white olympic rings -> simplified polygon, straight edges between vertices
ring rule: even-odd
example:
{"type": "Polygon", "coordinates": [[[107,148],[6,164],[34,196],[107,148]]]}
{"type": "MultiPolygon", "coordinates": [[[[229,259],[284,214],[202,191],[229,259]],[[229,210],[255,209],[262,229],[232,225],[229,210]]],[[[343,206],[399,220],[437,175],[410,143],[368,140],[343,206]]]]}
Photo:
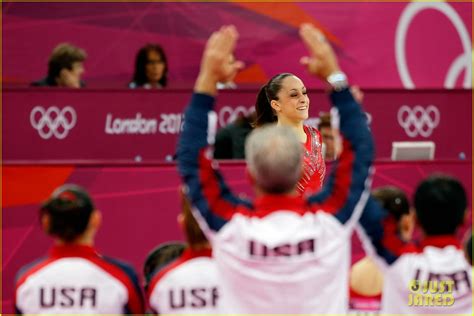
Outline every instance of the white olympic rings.
{"type": "Polygon", "coordinates": [[[413,138],[420,135],[426,138],[430,136],[435,128],[439,125],[440,120],[441,116],[438,108],[432,105],[428,106],[426,109],[421,106],[416,106],[412,108],[408,106],[404,105],[399,109],[397,117],[400,126],[404,129],[408,136],[413,138]]]}
{"type": "Polygon", "coordinates": [[[35,106],[30,114],[30,120],[32,127],[38,131],[40,137],[44,139],[48,139],[54,136],[59,139],[64,139],[75,125],[77,120],[77,116],[75,110],[71,106],[67,106],[60,110],[57,106],[52,106],[45,110],[42,106],[35,106]]]}
{"type": "Polygon", "coordinates": [[[406,35],[409,27],[412,21],[417,14],[426,9],[433,9],[438,11],[448,18],[455,28],[461,41],[464,52],[454,59],[446,75],[444,83],[444,87],[448,89],[454,88],[457,79],[465,69],[463,85],[465,89],[471,89],[472,64],[471,49],[471,43],[470,36],[462,20],[455,10],[447,3],[443,2],[413,2],[408,4],[401,16],[397,27],[395,41],[395,48],[397,67],[404,87],[408,89],[414,89],[415,85],[412,80],[407,64],[406,57],[406,35]]]}

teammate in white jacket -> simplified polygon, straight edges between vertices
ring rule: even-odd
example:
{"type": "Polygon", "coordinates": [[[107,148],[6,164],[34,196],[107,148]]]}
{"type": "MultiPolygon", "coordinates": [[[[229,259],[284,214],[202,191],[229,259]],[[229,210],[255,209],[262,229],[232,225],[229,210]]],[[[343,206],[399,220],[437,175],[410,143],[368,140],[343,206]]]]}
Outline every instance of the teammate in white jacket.
{"type": "Polygon", "coordinates": [[[221,302],[220,283],[215,262],[211,256],[212,252],[211,247],[192,214],[189,202],[182,190],[181,192],[182,212],[178,218],[179,223],[183,230],[187,241],[187,245],[182,253],[169,263],[155,267],[147,289],[147,296],[150,309],[156,314],[190,315],[197,314],[217,314],[221,302]]]}
{"type": "Polygon", "coordinates": [[[24,267],[17,275],[15,297],[16,314],[142,314],[144,310],[143,298],[136,274],[132,268],[125,264],[113,259],[102,256],[94,248],[94,236],[102,220],[99,211],[95,209],[89,195],[81,188],[74,185],[64,185],[56,190],[41,209],[41,221],[44,230],[55,239],[55,243],[48,256],[24,267]]]}
{"type": "Polygon", "coordinates": [[[389,314],[472,314],[472,287],[471,266],[466,259],[460,243],[455,237],[456,231],[464,221],[467,204],[466,194],[462,185],[458,180],[447,176],[439,175],[433,175],[422,182],[415,191],[414,202],[416,217],[424,236],[417,248],[407,247],[397,232],[397,226],[396,219],[380,207],[378,203],[370,198],[360,220],[361,228],[359,232],[368,253],[374,256],[384,275],[384,285],[382,295],[382,312],[389,314]]]}

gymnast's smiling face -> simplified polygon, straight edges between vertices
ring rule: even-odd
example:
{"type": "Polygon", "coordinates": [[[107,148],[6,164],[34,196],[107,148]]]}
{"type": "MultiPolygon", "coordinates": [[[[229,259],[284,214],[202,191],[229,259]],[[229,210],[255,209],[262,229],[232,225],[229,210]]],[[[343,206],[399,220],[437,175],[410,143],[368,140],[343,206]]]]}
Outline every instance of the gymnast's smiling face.
{"type": "Polygon", "coordinates": [[[271,105],[277,115],[279,122],[283,123],[288,122],[290,123],[301,122],[308,119],[310,101],[304,83],[297,76],[288,76],[282,80],[281,88],[277,95],[279,100],[272,100],[271,105]]]}

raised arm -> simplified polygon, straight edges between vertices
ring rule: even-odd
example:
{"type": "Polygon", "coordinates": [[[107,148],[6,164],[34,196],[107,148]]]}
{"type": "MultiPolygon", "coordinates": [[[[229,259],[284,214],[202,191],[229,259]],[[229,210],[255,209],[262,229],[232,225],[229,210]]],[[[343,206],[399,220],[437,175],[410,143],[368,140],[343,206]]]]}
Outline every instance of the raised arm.
{"type": "Polygon", "coordinates": [[[211,161],[211,154],[208,148],[208,137],[209,117],[211,117],[217,91],[216,86],[217,82],[224,82],[231,77],[242,67],[242,63],[238,61],[232,64],[226,62],[234,50],[238,35],[237,30],[232,26],[226,26],[211,35],[206,45],[203,55],[199,74],[190,103],[185,112],[185,120],[177,151],[178,155],[178,166],[179,172],[188,189],[188,194],[193,205],[193,209],[199,211],[198,220],[204,232],[216,232],[230,219],[238,205],[245,203],[233,195],[225,183],[218,169],[217,163],[211,161]]]}
{"type": "Polygon", "coordinates": [[[300,61],[308,67],[308,71],[330,85],[331,91],[331,104],[335,105],[332,111],[333,127],[339,128],[342,140],[342,152],[338,160],[334,161],[334,166],[321,191],[315,195],[309,197],[308,201],[314,209],[320,209],[332,213],[342,224],[352,227],[357,221],[360,216],[369,195],[371,167],[373,158],[373,142],[366,118],[360,106],[354,99],[349,90],[346,77],[340,70],[335,53],[321,32],[310,25],[302,25],[300,34],[312,57],[305,57],[300,61]]]}

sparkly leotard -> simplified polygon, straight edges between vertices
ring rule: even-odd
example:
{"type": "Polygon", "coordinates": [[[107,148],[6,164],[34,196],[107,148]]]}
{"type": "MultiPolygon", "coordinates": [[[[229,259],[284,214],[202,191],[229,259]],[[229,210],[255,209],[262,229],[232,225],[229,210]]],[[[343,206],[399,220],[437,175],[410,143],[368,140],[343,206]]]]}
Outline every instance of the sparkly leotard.
{"type": "Polygon", "coordinates": [[[315,192],[321,189],[325,175],[326,169],[324,158],[322,154],[322,139],[318,130],[310,126],[305,125],[304,130],[307,136],[307,140],[303,147],[304,158],[303,167],[303,174],[297,184],[297,190],[300,194],[311,193],[315,192]]]}

